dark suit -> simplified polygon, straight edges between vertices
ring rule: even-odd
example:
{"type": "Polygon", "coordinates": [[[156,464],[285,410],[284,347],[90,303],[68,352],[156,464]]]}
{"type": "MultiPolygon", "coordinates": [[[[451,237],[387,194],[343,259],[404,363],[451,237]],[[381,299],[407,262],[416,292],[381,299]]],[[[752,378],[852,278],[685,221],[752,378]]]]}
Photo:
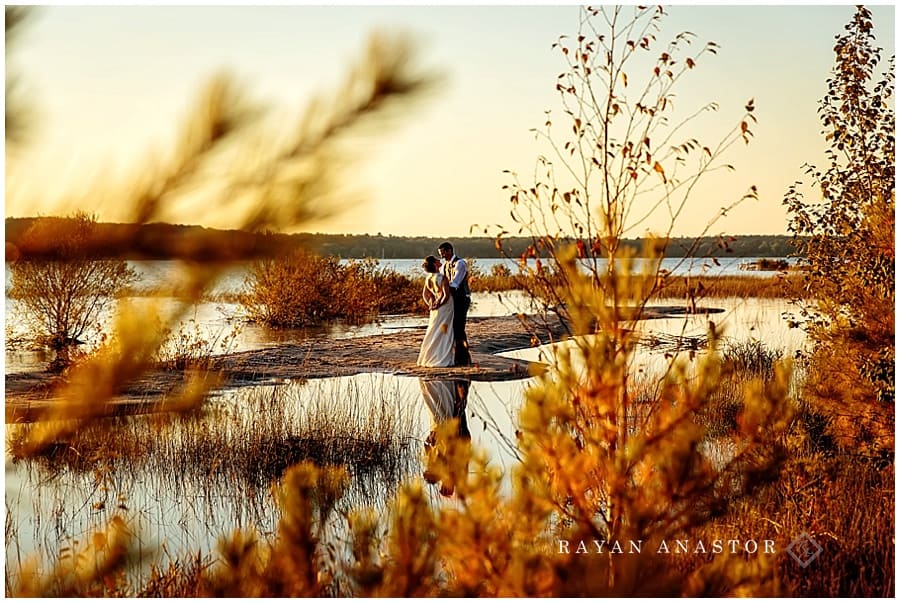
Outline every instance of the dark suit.
{"type": "MultiPolygon", "coordinates": [[[[468,271],[457,287],[450,287],[454,303],[454,311],[453,326],[455,345],[454,366],[466,366],[471,365],[471,357],[465,329],[468,311],[470,306],[470,291],[468,283],[468,271]]],[[[452,259],[444,264],[444,274],[451,284],[456,274],[457,264],[461,259],[455,254],[452,259]]]]}

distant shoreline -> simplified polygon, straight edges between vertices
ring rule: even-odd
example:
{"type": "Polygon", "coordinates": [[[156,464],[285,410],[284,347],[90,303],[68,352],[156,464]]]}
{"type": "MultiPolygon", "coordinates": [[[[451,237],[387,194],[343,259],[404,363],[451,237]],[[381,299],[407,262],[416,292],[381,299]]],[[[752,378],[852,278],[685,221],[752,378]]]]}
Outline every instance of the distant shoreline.
{"type": "MultiPolygon", "coordinates": [[[[486,258],[519,257],[532,242],[530,237],[503,237],[504,254],[497,249],[495,236],[445,237],[303,233],[292,234],[272,233],[254,233],[237,230],[220,230],[198,226],[157,223],[139,225],[97,222],[96,234],[83,245],[82,252],[91,259],[116,258],[132,260],[185,259],[201,262],[237,261],[279,256],[292,249],[302,247],[323,255],[351,258],[403,259],[424,257],[435,252],[438,245],[445,240],[450,240],[464,256],[486,258]]],[[[692,257],[787,257],[793,253],[792,237],[785,235],[722,235],[697,238],[677,237],[670,239],[665,257],[684,257],[692,247],[692,257]]],[[[6,261],[25,257],[41,258],[60,254],[55,246],[59,238],[29,247],[23,246],[23,235],[38,223],[53,224],[56,231],[64,233],[68,219],[55,217],[6,218],[6,261]]],[[[623,239],[622,244],[639,254],[643,246],[643,239],[623,239]]]]}

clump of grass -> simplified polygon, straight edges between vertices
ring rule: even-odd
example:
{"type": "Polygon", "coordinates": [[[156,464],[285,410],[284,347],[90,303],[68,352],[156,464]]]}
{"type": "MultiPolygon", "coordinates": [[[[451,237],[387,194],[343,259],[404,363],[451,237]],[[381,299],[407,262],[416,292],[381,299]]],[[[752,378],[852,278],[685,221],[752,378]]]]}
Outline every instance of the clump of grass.
{"type": "MultiPolygon", "coordinates": [[[[738,427],[738,418],[743,408],[747,390],[755,381],[761,381],[765,387],[775,381],[777,363],[784,358],[784,350],[770,347],[764,342],[757,340],[744,340],[726,339],[717,348],[722,363],[720,378],[710,393],[708,402],[697,414],[698,421],[706,428],[708,437],[714,438],[734,434],[738,427]]],[[[693,357],[696,352],[706,353],[708,342],[705,336],[689,337],[669,336],[662,333],[642,338],[641,343],[658,352],[670,355],[686,353],[693,357]]],[[[641,375],[631,386],[635,399],[640,403],[649,403],[659,395],[659,380],[651,375],[641,375]]]]}
{"type": "MultiPolygon", "coordinates": [[[[414,432],[413,417],[393,392],[368,392],[352,385],[330,391],[323,390],[315,385],[289,384],[250,389],[237,393],[234,400],[210,405],[190,416],[180,417],[168,414],[108,418],[74,432],[66,439],[49,446],[33,458],[48,468],[62,465],[79,472],[90,471],[102,466],[134,473],[148,471],[193,481],[201,485],[222,479],[225,487],[265,486],[278,479],[288,467],[302,461],[313,461],[322,466],[347,466],[353,476],[389,478],[386,483],[396,483],[405,472],[414,432]]],[[[28,426],[21,426],[9,434],[8,441],[15,462],[19,461],[16,442],[27,437],[28,426]]]]}
{"type": "Polygon", "coordinates": [[[722,362],[722,377],[710,398],[709,403],[699,415],[699,419],[707,428],[711,437],[730,435],[737,430],[739,417],[744,408],[748,389],[753,387],[754,382],[760,381],[764,387],[771,385],[775,378],[777,362],[784,357],[784,350],[770,348],[760,340],[739,340],[727,339],[720,347],[722,362]]]}
{"type": "Polygon", "coordinates": [[[181,325],[177,331],[168,330],[168,336],[156,351],[155,356],[162,367],[175,370],[196,369],[210,369],[213,358],[217,353],[227,353],[232,349],[240,333],[239,327],[232,325],[230,329],[222,328],[215,332],[205,332],[200,326],[195,319],[191,319],[185,324],[181,325]]]}
{"type": "Polygon", "coordinates": [[[745,270],[772,271],[786,271],[790,269],[791,265],[787,260],[779,258],[760,258],[752,262],[747,262],[740,264],[740,269],[745,270]]]}
{"type": "Polygon", "coordinates": [[[251,483],[265,484],[279,478],[289,466],[309,460],[320,466],[345,466],[355,478],[395,476],[386,483],[397,483],[412,450],[413,428],[412,414],[405,412],[399,398],[388,392],[377,393],[370,404],[366,399],[370,394],[351,384],[336,390],[321,392],[318,382],[304,385],[283,385],[265,389],[253,389],[239,400],[244,413],[230,420],[243,422],[242,430],[252,435],[248,439],[228,437],[220,430],[208,434],[212,447],[225,446],[231,448],[222,462],[234,469],[251,483]],[[268,426],[257,427],[258,416],[269,416],[268,426]],[[264,429],[266,434],[257,433],[264,429]]]}
{"type": "Polygon", "coordinates": [[[669,298],[677,299],[702,297],[707,298],[791,298],[795,299],[807,297],[807,293],[803,289],[802,275],[791,273],[767,277],[728,275],[708,275],[689,277],[680,277],[668,275],[659,280],[659,285],[653,293],[653,297],[658,299],[669,298]]]}
{"type": "Polygon", "coordinates": [[[784,350],[770,348],[765,342],[758,340],[739,340],[728,339],[721,345],[721,354],[726,370],[740,375],[757,376],[767,379],[771,378],[774,373],[775,365],[784,355],[784,350]]]}
{"type": "Polygon", "coordinates": [[[510,268],[503,264],[497,264],[493,265],[488,273],[484,271],[473,260],[469,262],[470,274],[469,282],[470,288],[473,292],[493,292],[513,290],[523,288],[522,280],[524,276],[514,274],[510,268]]]}

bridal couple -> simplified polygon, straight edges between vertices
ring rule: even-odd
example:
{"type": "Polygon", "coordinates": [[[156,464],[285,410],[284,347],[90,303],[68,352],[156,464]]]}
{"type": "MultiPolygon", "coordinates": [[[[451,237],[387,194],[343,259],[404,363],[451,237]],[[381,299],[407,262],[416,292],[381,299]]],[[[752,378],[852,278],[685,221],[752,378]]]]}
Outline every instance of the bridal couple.
{"type": "Polygon", "coordinates": [[[468,282],[468,270],[466,261],[456,255],[450,242],[444,242],[437,249],[443,261],[431,255],[425,258],[423,267],[427,274],[423,292],[423,298],[430,310],[429,321],[417,361],[418,366],[433,367],[467,366],[472,363],[465,331],[467,313],[470,305],[470,292],[468,282]]]}

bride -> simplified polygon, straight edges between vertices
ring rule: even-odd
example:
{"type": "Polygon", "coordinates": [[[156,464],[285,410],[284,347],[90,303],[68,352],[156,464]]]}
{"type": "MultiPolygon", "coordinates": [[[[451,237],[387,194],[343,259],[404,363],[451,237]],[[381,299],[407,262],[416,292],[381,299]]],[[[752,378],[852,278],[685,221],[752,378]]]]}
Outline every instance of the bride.
{"type": "Polygon", "coordinates": [[[437,257],[429,255],[423,263],[424,270],[428,273],[423,290],[423,298],[430,309],[429,321],[426,332],[417,361],[417,365],[429,367],[448,367],[453,365],[454,359],[453,351],[454,339],[452,325],[454,313],[453,301],[447,280],[440,272],[440,261],[437,257]]]}

